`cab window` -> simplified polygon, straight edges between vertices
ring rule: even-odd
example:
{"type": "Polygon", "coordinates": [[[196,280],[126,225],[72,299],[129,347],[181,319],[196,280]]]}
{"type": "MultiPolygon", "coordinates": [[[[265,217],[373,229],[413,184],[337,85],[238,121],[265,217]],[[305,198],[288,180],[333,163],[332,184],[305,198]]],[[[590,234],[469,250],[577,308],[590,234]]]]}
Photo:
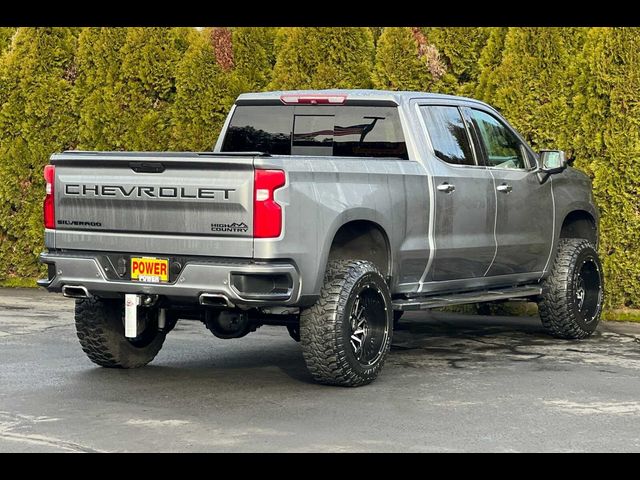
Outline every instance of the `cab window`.
{"type": "Polygon", "coordinates": [[[481,138],[486,154],[487,166],[496,168],[511,169],[527,169],[527,163],[525,159],[527,154],[527,150],[517,136],[505,125],[495,117],[483,111],[471,109],[470,115],[475,128],[481,138]]]}
{"type": "Polygon", "coordinates": [[[420,109],[436,156],[440,159],[447,163],[457,165],[476,165],[465,123],[458,108],[454,106],[422,106],[420,109]]]}

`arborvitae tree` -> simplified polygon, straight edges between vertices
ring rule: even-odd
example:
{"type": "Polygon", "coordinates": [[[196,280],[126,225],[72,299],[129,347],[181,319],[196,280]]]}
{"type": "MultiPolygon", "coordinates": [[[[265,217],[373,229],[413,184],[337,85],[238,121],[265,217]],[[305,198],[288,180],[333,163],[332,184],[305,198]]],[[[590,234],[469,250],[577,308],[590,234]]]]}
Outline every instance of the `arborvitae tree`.
{"type": "Polygon", "coordinates": [[[374,44],[377,45],[377,43],[385,27],[370,27],[374,40],[374,44]]]}
{"type": "Polygon", "coordinates": [[[374,51],[373,35],[368,27],[293,27],[281,29],[276,40],[277,56],[270,88],[275,89],[299,89],[346,88],[367,88],[371,86],[371,72],[373,67],[374,51]]]}
{"type": "Polygon", "coordinates": [[[490,101],[494,98],[497,86],[495,78],[496,71],[502,60],[505,38],[508,31],[508,27],[489,27],[488,39],[480,55],[478,62],[478,67],[479,71],[477,85],[474,92],[475,97],[481,100],[490,101]]]}
{"type": "Polygon", "coordinates": [[[0,59],[0,81],[5,88],[0,88],[0,280],[36,277],[40,269],[36,259],[43,247],[42,204],[44,193],[43,168],[52,153],[75,147],[77,135],[77,117],[72,90],[77,71],[74,62],[77,28],[18,28],[10,48],[0,59]]]}
{"type": "Polygon", "coordinates": [[[123,112],[123,123],[126,127],[121,147],[127,150],[168,150],[171,138],[171,116],[173,112],[172,105],[176,93],[175,80],[176,67],[188,48],[188,37],[197,33],[193,28],[137,27],[128,29],[125,41],[121,49],[122,63],[118,81],[115,87],[123,112]]]}
{"type": "Polygon", "coordinates": [[[190,44],[185,54],[178,64],[176,71],[176,93],[173,107],[173,124],[171,148],[177,150],[206,151],[212,150],[227,113],[235,98],[235,92],[230,92],[231,73],[223,71],[216,57],[212,36],[214,29],[206,29],[190,37],[190,44]]]}
{"type": "Polygon", "coordinates": [[[12,37],[16,30],[14,27],[0,27],[0,53],[1,53],[8,48],[11,42],[12,37]]]}
{"type": "Polygon", "coordinates": [[[241,91],[259,91],[265,89],[271,80],[275,59],[275,49],[274,45],[277,29],[273,27],[238,27],[233,29],[232,34],[233,49],[235,68],[234,72],[238,83],[237,89],[241,91]]]}
{"type": "Polygon", "coordinates": [[[573,119],[578,121],[575,143],[576,166],[585,170],[592,176],[595,195],[601,214],[600,251],[604,265],[606,296],[607,305],[611,307],[640,307],[640,105],[637,100],[640,89],[640,28],[594,28],[589,31],[579,63],[580,74],[576,80],[573,119]]]}
{"type": "Polygon", "coordinates": [[[424,30],[428,41],[436,47],[440,53],[448,72],[455,78],[454,93],[462,95],[472,95],[476,87],[480,71],[479,60],[482,51],[487,42],[489,29],[485,27],[430,27],[424,30]]]}
{"type": "Polygon", "coordinates": [[[565,117],[571,106],[573,79],[567,74],[584,41],[585,28],[562,28],[529,27],[525,28],[510,28],[506,36],[502,60],[495,73],[495,95],[487,100],[498,109],[522,132],[536,150],[543,148],[559,148],[568,150],[573,135],[565,117]]]}
{"type": "Polygon", "coordinates": [[[402,27],[386,27],[378,40],[377,47],[375,66],[372,76],[374,86],[379,89],[399,90],[434,91],[442,92],[448,90],[448,85],[443,80],[446,69],[436,48],[428,42],[423,33],[418,28],[402,27]]]}
{"type": "Polygon", "coordinates": [[[79,148],[90,150],[124,149],[124,139],[127,126],[122,115],[123,111],[121,92],[123,85],[119,80],[123,58],[121,53],[127,34],[127,28],[120,27],[106,28],[89,27],[83,29],[78,38],[77,62],[79,70],[75,90],[78,101],[80,118],[79,127],[79,148]]]}

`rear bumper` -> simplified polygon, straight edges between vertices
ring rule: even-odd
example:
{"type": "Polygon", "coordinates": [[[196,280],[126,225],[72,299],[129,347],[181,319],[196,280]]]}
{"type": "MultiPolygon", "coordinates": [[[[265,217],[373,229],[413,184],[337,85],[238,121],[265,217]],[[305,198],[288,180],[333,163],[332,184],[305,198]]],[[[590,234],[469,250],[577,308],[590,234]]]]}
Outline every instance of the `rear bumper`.
{"type": "Polygon", "coordinates": [[[190,262],[186,264],[174,282],[167,284],[156,284],[135,282],[127,280],[115,280],[108,278],[103,267],[95,256],[56,252],[41,253],[39,260],[49,266],[49,278],[37,281],[40,286],[52,292],[62,292],[64,287],[84,287],[90,295],[101,296],[110,296],[128,293],[161,295],[181,302],[198,303],[203,296],[226,298],[232,305],[245,306],[278,305],[293,305],[299,300],[301,289],[301,278],[294,264],[282,262],[240,263],[190,262]],[[244,275],[267,280],[273,277],[285,278],[286,286],[272,293],[245,291],[238,290],[238,286],[252,285],[252,282],[240,282],[236,280],[244,275]]]}

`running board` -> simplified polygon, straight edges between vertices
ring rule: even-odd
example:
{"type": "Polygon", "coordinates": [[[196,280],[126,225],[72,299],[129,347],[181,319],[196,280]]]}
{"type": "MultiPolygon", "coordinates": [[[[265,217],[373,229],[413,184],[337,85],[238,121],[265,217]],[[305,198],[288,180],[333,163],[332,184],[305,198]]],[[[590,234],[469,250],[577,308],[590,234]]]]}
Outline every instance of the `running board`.
{"type": "Polygon", "coordinates": [[[461,304],[475,303],[535,296],[542,294],[542,288],[538,286],[526,286],[524,287],[515,287],[493,290],[468,292],[464,293],[406,299],[400,299],[392,301],[393,309],[406,311],[411,310],[421,310],[461,304]]]}

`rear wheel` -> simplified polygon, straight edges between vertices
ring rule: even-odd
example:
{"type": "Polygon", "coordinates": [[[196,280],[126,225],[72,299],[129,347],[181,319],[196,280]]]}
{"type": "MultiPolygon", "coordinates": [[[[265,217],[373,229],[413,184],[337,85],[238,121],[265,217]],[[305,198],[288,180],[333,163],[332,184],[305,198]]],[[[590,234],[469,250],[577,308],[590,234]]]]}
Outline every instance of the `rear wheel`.
{"type": "Polygon", "coordinates": [[[308,368],[315,380],[321,383],[344,386],[358,386],[368,384],[374,380],[382,369],[390,347],[393,329],[393,319],[390,293],[384,278],[372,263],[360,260],[332,261],[328,266],[320,297],[314,306],[301,312],[300,333],[303,355],[308,368]]]}
{"type": "Polygon", "coordinates": [[[555,261],[549,276],[542,284],[543,291],[538,302],[539,311],[543,326],[552,335],[559,338],[572,339],[585,338],[594,332],[599,323],[603,300],[603,280],[601,263],[595,248],[589,241],[582,239],[560,239],[555,261]]]}
{"type": "Polygon", "coordinates": [[[119,300],[103,300],[93,298],[76,300],[75,313],[76,330],[82,349],[90,360],[99,366],[114,368],[135,368],[143,366],[152,361],[160,350],[167,334],[158,330],[158,324],[157,320],[158,310],[151,308],[139,308],[139,328],[140,334],[134,339],[129,339],[124,336],[124,302],[119,300]]]}

